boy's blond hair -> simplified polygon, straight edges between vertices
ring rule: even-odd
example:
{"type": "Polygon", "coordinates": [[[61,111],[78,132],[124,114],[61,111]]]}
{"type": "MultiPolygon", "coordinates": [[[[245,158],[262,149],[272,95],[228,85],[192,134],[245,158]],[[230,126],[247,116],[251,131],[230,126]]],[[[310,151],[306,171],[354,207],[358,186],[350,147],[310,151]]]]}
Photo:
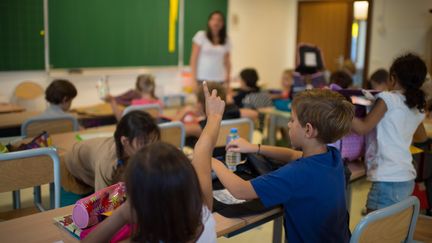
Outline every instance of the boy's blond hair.
{"type": "Polygon", "coordinates": [[[324,89],[314,89],[299,93],[295,96],[292,104],[292,108],[297,115],[300,124],[304,126],[309,123],[318,130],[317,140],[325,144],[333,143],[344,136],[350,131],[352,122],[354,115],[354,106],[341,95],[338,93],[324,89]]]}

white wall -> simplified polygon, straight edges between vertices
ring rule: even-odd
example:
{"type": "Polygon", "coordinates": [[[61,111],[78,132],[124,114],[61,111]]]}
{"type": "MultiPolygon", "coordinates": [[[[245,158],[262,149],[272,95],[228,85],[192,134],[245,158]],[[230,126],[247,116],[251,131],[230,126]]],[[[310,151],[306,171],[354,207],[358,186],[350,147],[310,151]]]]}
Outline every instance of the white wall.
{"type": "Polygon", "coordinates": [[[428,12],[432,7],[432,0],[374,0],[373,11],[372,16],[373,20],[372,24],[370,57],[369,61],[369,74],[380,67],[389,68],[392,62],[395,57],[408,51],[413,51],[420,55],[429,63],[429,67],[431,66],[432,44],[431,31],[432,33],[432,14],[428,12]]]}
{"type": "Polygon", "coordinates": [[[232,54],[232,76],[238,75],[242,68],[249,67],[255,67],[259,73],[260,80],[266,83],[267,87],[280,87],[280,79],[283,70],[287,68],[293,68],[295,64],[296,34],[297,22],[297,0],[229,0],[228,11],[228,33],[233,45],[232,54]],[[237,23],[234,22],[237,17],[237,23]]]}

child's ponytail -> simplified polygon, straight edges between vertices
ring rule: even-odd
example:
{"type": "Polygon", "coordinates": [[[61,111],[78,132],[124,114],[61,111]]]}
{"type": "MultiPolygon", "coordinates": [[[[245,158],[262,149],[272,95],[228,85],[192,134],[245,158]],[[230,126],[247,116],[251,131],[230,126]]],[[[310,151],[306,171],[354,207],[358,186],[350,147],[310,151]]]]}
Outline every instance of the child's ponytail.
{"type": "Polygon", "coordinates": [[[417,108],[419,111],[424,112],[424,111],[426,104],[425,94],[421,89],[413,87],[409,87],[405,89],[405,93],[406,101],[405,100],[406,105],[410,108],[417,108]]]}
{"type": "Polygon", "coordinates": [[[425,93],[421,89],[426,77],[427,68],[424,62],[421,58],[414,54],[408,53],[397,58],[393,63],[390,69],[391,78],[395,79],[401,86],[405,90],[404,94],[406,98],[405,104],[410,108],[416,108],[423,113],[426,104],[425,93]]]}

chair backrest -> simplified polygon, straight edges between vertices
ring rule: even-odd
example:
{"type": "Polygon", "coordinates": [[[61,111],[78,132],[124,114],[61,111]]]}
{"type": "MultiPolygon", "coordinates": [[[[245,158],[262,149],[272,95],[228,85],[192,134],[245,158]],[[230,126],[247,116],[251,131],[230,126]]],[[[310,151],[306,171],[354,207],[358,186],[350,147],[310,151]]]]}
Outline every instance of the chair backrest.
{"type": "Polygon", "coordinates": [[[160,129],[161,133],[161,140],[165,142],[169,143],[177,147],[182,149],[184,145],[185,141],[185,130],[184,126],[182,122],[177,121],[175,122],[171,122],[163,123],[158,125],[160,129]]]}
{"type": "Polygon", "coordinates": [[[20,99],[31,100],[35,99],[43,95],[44,93],[44,89],[38,84],[34,82],[30,81],[25,81],[18,84],[18,85],[15,89],[14,95],[18,98],[20,99]]]}
{"type": "Polygon", "coordinates": [[[222,120],[219,135],[216,143],[216,147],[222,147],[226,145],[226,140],[231,128],[237,128],[239,136],[249,141],[250,142],[252,142],[254,127],[252,120],[248,118],[242,118],[238,119],[222,120]]]}
{"type": "Polygon", "coordinates": [[[150,114],[153,117],[157,119],[162,112],[162,109],[160,105],[158,104],[147,104],[145,105],[132,105],[125,108],[123,112],[123,116],[128,113],[135,110],[141,110],[146,112],[150,114]]]}
{"type": "Polygon", "coordinates": [[[54,182],[54,190],[55,196],[54,207],[56,208],[60,207],[60,161],[56,149],[52,148],[39,148],[37,149],[33,149],[22,151],[6,153],[0,154],[0,192],[16,191],[17,190],[54,182]],[[51,159],[46,159],[47,155],[51,159]]]}
{"type": "Polygon", "coordinates": [[[43,118],[39,117],[27,119],[21,126],[21,135],[25,137],[31,137],[36,136],[42,132],[45,131],[51,134],[61,133],[73,131],[79,131],[79,125],[78,120],[74,117],[70,116],[63,116],[65,117],[43,118]]]}
{"type": "Polygon", "coordinates": [[[413,242],[413,236],[419,212],[419,201],[416,197],[412,196],[404,200],[391,206],[377,210],[369,214],[362,219],[355,228],[351,238],[351,243],[364,242],[409,242],[413,242]]]}
{"type": "Polygon", "coordinates": [[[11,99],[11,103],[19,105],[25,108],[30,111],[43,111],[46,107],[46,102],[44,98],[44,90],[42,86],[37,83],[30,81],[24,81],[16,86],[16,87],[11,99]]]}

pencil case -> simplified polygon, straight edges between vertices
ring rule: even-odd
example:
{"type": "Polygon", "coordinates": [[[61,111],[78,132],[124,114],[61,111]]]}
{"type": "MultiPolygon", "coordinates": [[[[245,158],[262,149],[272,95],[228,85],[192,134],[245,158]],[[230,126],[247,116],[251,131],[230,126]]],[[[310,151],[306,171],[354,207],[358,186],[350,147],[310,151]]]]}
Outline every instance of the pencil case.
{"type": "Polygon", "coordinates": [[[75,224],[80,228],[86,228],[94,225],[100,222],[105,218],[104,213],[111,211],[118,207],[125,201],[126,197],[126,188],[124,182],[118,183],[98,191],[91,195],[87,197],[81,199],[77,201],[73,209],[72,218],[75,224]]]}

